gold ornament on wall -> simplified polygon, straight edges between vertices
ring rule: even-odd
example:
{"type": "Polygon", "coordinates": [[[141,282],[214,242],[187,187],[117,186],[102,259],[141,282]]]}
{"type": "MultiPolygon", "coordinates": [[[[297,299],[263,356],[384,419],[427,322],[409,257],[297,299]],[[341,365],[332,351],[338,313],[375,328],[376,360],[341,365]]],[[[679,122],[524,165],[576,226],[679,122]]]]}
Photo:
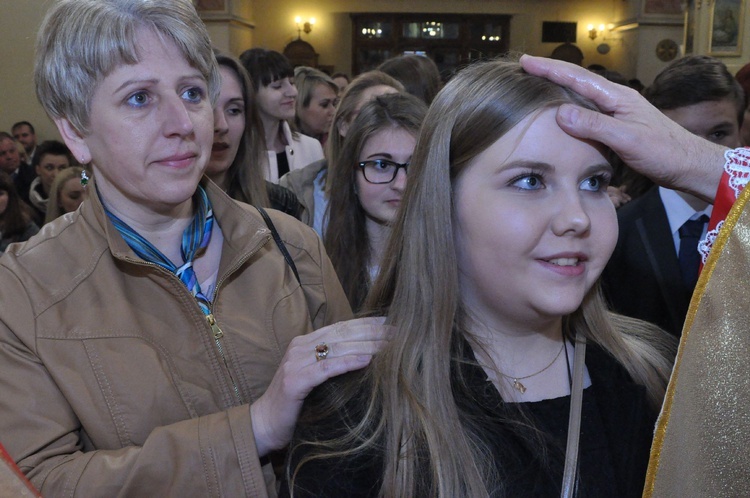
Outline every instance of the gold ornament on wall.
{"type": "Polygon", "coordinates": [[[655,52],[660,61],[667,62],[674,60],[679,52],[679,48],[677,43],[673,40],[669,39],[664,39],[657,43],[655,52]]]}

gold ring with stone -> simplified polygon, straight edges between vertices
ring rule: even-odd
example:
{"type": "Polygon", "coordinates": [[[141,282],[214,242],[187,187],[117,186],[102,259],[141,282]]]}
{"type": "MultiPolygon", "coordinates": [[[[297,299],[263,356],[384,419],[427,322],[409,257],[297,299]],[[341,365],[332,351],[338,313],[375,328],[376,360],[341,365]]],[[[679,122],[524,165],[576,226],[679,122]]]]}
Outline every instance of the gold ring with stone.
{"type": "Polygon", "coordinates": [[[320,361],[326,359],[330,351],[330,349],[328,345],[324,343],[316,345],[314,349],[315,353],[316,361],[320,361]]]}

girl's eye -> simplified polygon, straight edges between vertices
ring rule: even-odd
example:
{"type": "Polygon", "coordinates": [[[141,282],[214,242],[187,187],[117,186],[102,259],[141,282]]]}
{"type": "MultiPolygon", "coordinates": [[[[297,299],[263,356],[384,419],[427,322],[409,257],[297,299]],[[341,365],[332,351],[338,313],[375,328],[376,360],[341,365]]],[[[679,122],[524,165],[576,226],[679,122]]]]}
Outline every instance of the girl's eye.
{"type": "Polygon", "coordinates": [[[227,114],[231,116],[238,116],[243,114],[244,110],[238,107],[234,107],[227,109],[227,114]]]}
{"type": "Polygon", "coordinates": [[[536,190],[544,188],[541,176],[536,174],[525,174],[518,177],[511,181],[510,185],[523,190],[536,190]]]}
{"type": "Polygon", "coordinates": [[[585,179],[581,184],[581,190],[593,191],[597,192],[606,190],[610,180],[608,176],[603,174],[601,175],[596,175],[585,179]]]}
{"type": "Polygon", "coordinates": [[[197,103],[201,102],[203,98],[204,92],[201,88],[197,87],[192,87],[188,89],[183,93],[183,98],[188,101],[192,103],[197,103]]]}
{"type": "Polygon", "coordinates": [[[142,107],[148,103],[148,97],[147,93],[143,91],[140,91],[135,93],[128,97],[127,102],[130,105],[136,107],[142,107]]]}

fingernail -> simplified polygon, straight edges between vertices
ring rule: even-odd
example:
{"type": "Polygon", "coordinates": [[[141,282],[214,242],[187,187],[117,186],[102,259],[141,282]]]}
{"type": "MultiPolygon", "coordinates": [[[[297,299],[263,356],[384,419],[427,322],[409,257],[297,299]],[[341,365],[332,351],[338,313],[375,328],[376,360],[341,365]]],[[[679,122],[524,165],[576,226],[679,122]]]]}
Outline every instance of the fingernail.
{"type": "Polygon", "coordinates": [[[574,106],[568,105],[564,105],[559,108],[558,112],[558,116],[559,120],[563,124],[574,126],[578,120],[580,115],[579,109],[574,106]]]}

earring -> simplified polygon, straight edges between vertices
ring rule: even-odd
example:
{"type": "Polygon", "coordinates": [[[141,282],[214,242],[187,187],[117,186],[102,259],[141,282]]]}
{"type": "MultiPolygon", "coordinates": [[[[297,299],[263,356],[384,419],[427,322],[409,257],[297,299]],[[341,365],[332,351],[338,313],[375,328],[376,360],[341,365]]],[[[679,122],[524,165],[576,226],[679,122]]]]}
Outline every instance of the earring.
{"type": "Polygon", "coordinates": [[[81,185],[85,188],[88,185],[90,178],[86,170],[84,168],[81,172],[81,177],[80,181],[81,185]]]}

